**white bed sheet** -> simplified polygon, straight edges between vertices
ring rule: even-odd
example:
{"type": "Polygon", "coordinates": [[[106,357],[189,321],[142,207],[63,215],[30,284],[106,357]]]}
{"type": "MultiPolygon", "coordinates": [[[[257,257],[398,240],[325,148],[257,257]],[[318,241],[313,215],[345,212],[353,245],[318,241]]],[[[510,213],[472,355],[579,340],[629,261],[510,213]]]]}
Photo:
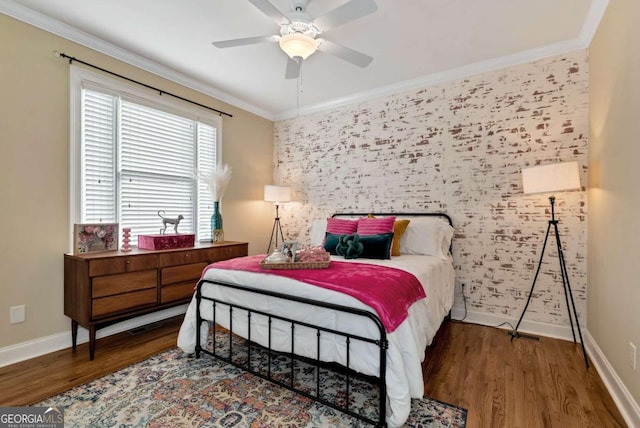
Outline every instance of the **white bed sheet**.
{"type": "MultiPolygon", "coordinates": [[[[453,305],[454,295],[454,269],[451,261],[430,256],[412,255],[404,255],[388,260],[357,259],[351,260],[333,256],[332,260],[343,262],[370,263],[402,269],[415,275],[423,286],[427,297],[416,302],[409,308],[408,318],[394,331],[388,334],[389,347],[387,351],[387,424],[392,427],[402,425],[408,417],[412,398],[422,398],[424,391],[421,363],[424,358],[424,350],[432,341],[442,321],[453,305]]],[[[321,326],[373,338],[379,338],[378,329],[373,322],[351,314],[338,313],[330,309],[318,308],[295,302],[283,304],[282,300],[216,286],[206,283],[202,290],[204,296],[210,297],[321,326]]],[[[375,313],[370,307],[351,296],[307,284],[281,276],[211,268],[206,273],[204,278],[279,292],[367,310],[375,313]]],[[[350,345],[350,367],[362,373],[379,376],[379,350],[373,345],[353,340],[350,345]]],[[[194,296],[185,316],[178,338],[178,346],[186,353],[194,353],[196,340],[196,304],[194,296]]],[[[346,346],[343,338],[324,333],[321,336],[321,359],[346,365],[346,346]]],[[[295,333],[296,353],[311,358],[316,358],[317,346],[315,331],[296,326],[295,333]]],[[[291,333],[290,323],[274,321],[272,325],[272,348],[282,351],[290,351],[291,333]]],[[[251,320],[251,339],[266,347],[268,327],[266,318],[253,314],[251,320]]],[[[247,335],[247,317],[245,312],[233,309],[233,332],[242,336],[247,335]]],[[[218,306],[216,310],[216,323],[228,328],[229,317],[227,308],[218,306]]],[[[208,321],[213,320],[211,303],[204,301],[201,305],[201,315],[208,321]]],[[[203,324],[200,333],[204,344],[209,324],[203,324]]]]}

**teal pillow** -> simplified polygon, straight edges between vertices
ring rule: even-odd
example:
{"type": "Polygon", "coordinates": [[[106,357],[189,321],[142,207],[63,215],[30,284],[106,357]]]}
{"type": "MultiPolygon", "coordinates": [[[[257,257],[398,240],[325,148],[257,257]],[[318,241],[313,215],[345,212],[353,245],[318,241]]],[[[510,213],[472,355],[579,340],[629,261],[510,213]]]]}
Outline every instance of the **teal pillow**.
{"type": "Polygon", "coordinates": [[[324,241],[323,246],[327,252],[328,252],[332,255],[337,255],[336,249],[339,239],[341,235],[331,233],[327,232],[324,241]]]}
{"type": "Polygon", "coordinates": [[[391,259],[391,246],[394,234],[395,233],[386,233],[382,234],[365,236],[360,236],[360,242],[363,246],[363,251],[360,256],[361,258],[380,259],[391,259]]]}
{"type": "Polygon", "coordinates": [[[342,256],[346,259],[353,259],[357,258],[363,253],[364,247],[360,240],[360,236],[356,233],[349,235],[340,235],[336,249],[337,254],[342,256]]]}
{"type": "MultiPolygon", "coordinates": [[[[391,246],[394,234],[392,233],[387,233],[383,234],[364,236],[359,236],[359,241],[363,247],[362,253],[356,256],[360,258],[381,259],[391,259],[391,246]]],[[[338,255],[337,248],[339,241],[342,236],[353,236],[351,235],[339,235],[326,232],[324,243],[323,245],[326,251],[333,255],[338,255]]]]}

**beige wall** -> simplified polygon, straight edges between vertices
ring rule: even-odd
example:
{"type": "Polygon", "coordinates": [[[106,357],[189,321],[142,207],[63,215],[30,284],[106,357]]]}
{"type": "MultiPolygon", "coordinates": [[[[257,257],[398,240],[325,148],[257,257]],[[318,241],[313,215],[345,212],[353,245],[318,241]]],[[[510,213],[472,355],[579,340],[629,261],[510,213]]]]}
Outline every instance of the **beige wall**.
{"type": "Polygon", "coordinates": [[[640,46],[640,25],[640,3],[636,0],[612,0],[590,48],[590,103],[589,166],[588,271],[588,329],[636,401],[640,403],[640,366],[635,373],[630,366],[628,349],[630,340],[640,349],[640,279],[638,273],[638,258],[640,246],[640,189],[640,169],[637,164],[640,157],[640,46]]]}
{"type": "Polygon", "coordinates": [[[69,236],[69,70],[67,61],[54,57],[52,51],[58,50],[113,71],[233,114],[234,118],[223,118],[222,160],[233,168],[233,177],[222,209],[226,239],[248,241],[251,254],[265,251],[273,219],[273,207],[263,202],[263,185],[272,182],[273,122],[262,118],[148,73],[4,15],[0,14],[0,199],[2,206],[0,210],[0,348],[69,330],[69,319],[63,315],[63,253],[68,250],[69,236]],[[9,325],[9,307],[26,304],[27,318],[25,323],[9,325]]]}

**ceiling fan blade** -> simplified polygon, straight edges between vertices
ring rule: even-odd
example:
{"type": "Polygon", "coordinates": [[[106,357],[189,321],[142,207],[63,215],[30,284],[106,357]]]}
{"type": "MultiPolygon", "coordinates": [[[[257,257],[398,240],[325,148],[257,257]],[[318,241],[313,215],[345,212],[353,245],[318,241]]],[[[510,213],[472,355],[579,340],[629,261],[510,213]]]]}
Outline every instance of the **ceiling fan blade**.
{"type": "Polygon", "coordinates": [[[372,62],[373,58],[367,55],[338,44],[323,39],[322,42],[318,48],[319,51],[333,55],[343,60],[363,68],[367,66],[372,62]]]}
{"type": "Polygon", "coordinates": [[[245,45],[273,42],[277,41],[276,37],[272,35],[264,36],[247,38],[226,40],[225,41],[211,42],[215,47],[222,48],[226,48],[245,45]]]}
{"type": "Polygon", "coordinates": [[[288,18],[268,0],[249,0],[249,2],[279,24],[284,24],[290,22],[288,18]]]}
{"type": "Polygon", "coordinates": [[[300,74],[301,60],[295,60],[289,57],[287,57],[287,65],[285,74],[285,78],[288,79],[293,79],[298,78],[300,74]]]}
{"type": "Polygon", "coordinates": [[[330,11],[326,14],[319,17],[312,22],[323,32],[364,16],[374,12],[377,10],[377,6],[374,0],[351,0],[351,1],[330,11]]]}

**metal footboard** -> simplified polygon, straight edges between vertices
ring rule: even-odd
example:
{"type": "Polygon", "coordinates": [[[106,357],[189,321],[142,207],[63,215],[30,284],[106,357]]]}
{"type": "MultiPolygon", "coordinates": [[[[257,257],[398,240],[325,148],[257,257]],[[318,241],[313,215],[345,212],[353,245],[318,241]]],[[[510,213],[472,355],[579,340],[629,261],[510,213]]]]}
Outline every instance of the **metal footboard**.
{"type": "Polygon", "coordinates": [[[388,343],[385,329],[378,316],[368,311],[306,298],[260,289],[256,289],[238,285],[202,279],[197,285],[196,298],[197,302],[196,321],[196,359],[203,353],[210,355],[290,390],[378,427],[386,427],[386,353],[388,343]],[[202,288],[206,283],[265,296],[269,296],[288,301],[293,301],[363,317],[372,321],[378,328],[379,336],[375,339],[307,323],[202,295],[202,288]],[[356,372],[350,367],[351,357],[351,345],[355,340],[374,345],[379,349],[379,375],[372,381],[379,387],[378,418],[373,418],[355,411],[350,406],[351,383],[354,377],[367,377],[356,372]],[[342,368],[345,381],[346,398],[344,406],[322,397],[320,386],[320,369],[334,364],[320,361],[322,334],[332,334],[344,338],[346,349],[346,365],[342,368]],[[234,347],[233,310],[246,311],[247,315],[246,362],[233,358],[234,347]],[[299,325],[316,331],[317,357],[313,359],[295,354],[295,329],[299,325]],[[291,342],[289,353],[272,349],[272,323],[275,319],[291,325],[291,342]],[[315,391],[304,390],[296,386],[295,375],[296,361],[311,362],[315,367],[315,391]],[[229,313],[228,343],[223,344],[228,356],[217,353],[216,349],[221,347],[216,337],[217,308],[227,308],[229,313]],[[251,317],[256,314],[268,318],[268,335],[266,347],[252,342],[251,317]],[[288,381],[275,376],[271,369],[273,355],[287,355],[291,362],[290,375],[288,381]],[[212,335],[212,350],[208,350],[201,342],[200,327],[203,321],[212,322],[214,327],[212,335]],[[256,355],[260,349],[267,353],[267,368],[266,373],[252,366],[252,356],[256,355]],[[201,306],[202,302],[209,302],[212,306],[213,320],[207,320],[201,315],[201,306]]]}

